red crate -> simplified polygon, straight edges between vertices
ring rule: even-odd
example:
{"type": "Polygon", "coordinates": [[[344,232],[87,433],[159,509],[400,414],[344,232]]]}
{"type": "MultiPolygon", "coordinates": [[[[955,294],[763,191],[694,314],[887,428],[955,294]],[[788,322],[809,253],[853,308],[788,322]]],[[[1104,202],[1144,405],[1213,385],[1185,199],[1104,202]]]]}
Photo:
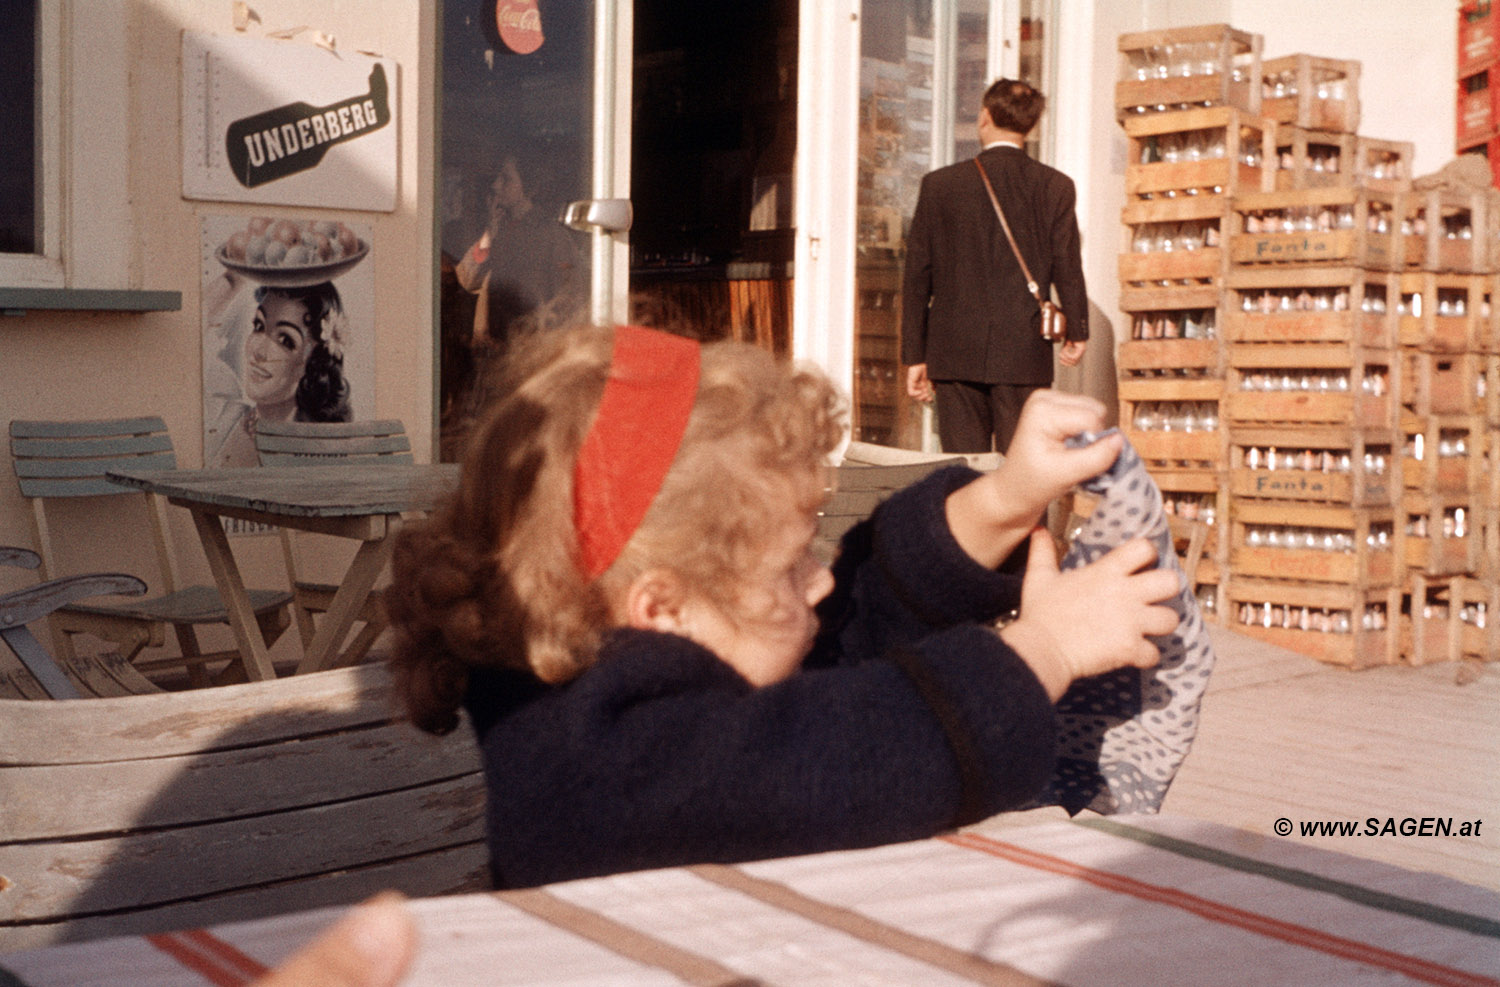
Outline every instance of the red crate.
{"type": "Polygon", "coordinates": [[[1492,78],[1491,68],[1486,68],[1472,74],[1460,77],[1457,88],[1455,121],[1456,129],[1456,142],[1460,147],[1485,141],[1500,132],[1500,111],[1497,111],[1496,101],[1500,96],[1500,78],[1492,78]]]}
{"type": "Polygon", "coordinates": [[[1459,11],[1457,37],[1457,66],[1459,76],[1469,75],[1495,62],[1500,55],[1500,19],[1493,10],[1490,0],[1471,0],[1462,4],[1459,11]]]}

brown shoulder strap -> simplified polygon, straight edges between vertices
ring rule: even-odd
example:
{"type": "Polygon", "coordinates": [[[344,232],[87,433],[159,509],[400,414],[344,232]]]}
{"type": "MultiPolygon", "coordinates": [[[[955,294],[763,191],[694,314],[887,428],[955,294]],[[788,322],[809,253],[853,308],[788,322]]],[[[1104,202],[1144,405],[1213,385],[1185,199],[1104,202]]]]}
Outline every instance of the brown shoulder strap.
{"type": "Polygon", "coordinates": [[[1038,285],[1029,270],[1010,228],[993,188],[990,178],[977,157],[974,163],[982,179],[992,205],[1027,282],[1028,290],[1040,303],[1042,301],[1038,285]]]}

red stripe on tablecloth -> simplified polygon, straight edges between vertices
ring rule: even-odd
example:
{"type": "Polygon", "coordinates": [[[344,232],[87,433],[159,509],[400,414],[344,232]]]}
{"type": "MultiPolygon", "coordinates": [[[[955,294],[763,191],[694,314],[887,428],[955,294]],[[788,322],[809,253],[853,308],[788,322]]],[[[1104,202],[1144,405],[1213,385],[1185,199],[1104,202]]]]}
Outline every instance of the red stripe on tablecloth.
{"type": "Polygon", "coordinates": [[[145,936],[146,940],[156,948],[170,956],[183,966],[196,972],[217,987],[243,987],[256,978],[269,972],[269,968],[240,951],[235,947],[204,930],[187,931],[145,936]]]}
{"type": "Polygon", "coordinates": [[[1500,980],[1475,974],[1219,903],[1177,889],[1151,884],[1003,842],[975,833],[956,833],[941,837],[950,843],[983,852],[1028,867],[1081,880],[1110,891],[1179,908],[1203,918],[1346,959],[1397,972],[1442,987],[1500,987],[1500,980]]]}

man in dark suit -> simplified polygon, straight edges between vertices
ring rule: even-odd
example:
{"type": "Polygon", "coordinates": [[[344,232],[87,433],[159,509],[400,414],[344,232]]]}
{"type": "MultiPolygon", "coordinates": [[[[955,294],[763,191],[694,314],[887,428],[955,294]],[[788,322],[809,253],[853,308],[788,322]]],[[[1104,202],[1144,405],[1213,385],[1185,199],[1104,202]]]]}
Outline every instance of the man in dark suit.
{"type": "MultiPolygon", "coordinates": [[[[944,452],[982,452],[1007,450],[1022,406],[1032,391],[1052,385],[1053,346],[1040,337],[1040,306],[1029,290],[972,159],[929,172],[923,179],[908,238],[903,285],[902,362],[908,365],[907,391],[915,400],[936,401],[939,435],[944,452]]],[[[1010,228],[1043,297],[1054,287],[1067,321],[1066,339],[1057,356],[1065,366],[1081,361],[1088,337],[1087,304],[1072,180],[1058,170],[1030,159],[1022,147],[1044,108],[1045,97],[1024,81],[1001,79],[988,88],[977,120],[982,150],[977,160],[989,176],[1010,228]]]]}

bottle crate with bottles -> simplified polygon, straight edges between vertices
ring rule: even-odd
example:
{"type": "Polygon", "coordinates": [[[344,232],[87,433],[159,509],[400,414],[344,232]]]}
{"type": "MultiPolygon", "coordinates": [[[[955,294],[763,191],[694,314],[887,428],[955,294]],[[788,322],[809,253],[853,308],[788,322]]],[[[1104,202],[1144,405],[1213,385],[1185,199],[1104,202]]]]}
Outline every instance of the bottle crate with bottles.
{"type": "Polygon", "coordinates": [[[1469,575],[1479,570],[1482,545],[1482,531],[1472,507],[1473,494],[1410,490],[1404,492],[1400,513],[1403,562],[1409,571],[1432,576],[1469,575]]]}
{"type": "Polygon", "coordinates": [[[1127,139],[1126,198],[1152,201],[1189,197],[1236,195],[1251,190],[1272,189],[1275,175],[1271,165],[1275,149],[1275,123],[1233,106],[1178,111],[1126,118],[1123,124],[1127,139]]]}
{"type": "Polygon", "coordinates": [[[1483,350],[1488,323],[1489,291],[1493,280],[1483,275],[1444,273],[1422,270],[1402,273],[1399,277],[1396,303],[1397,338],[1400,345],[1438,353],[1463,353],[1483,350]]]}
{"type": "Polygon", "coordinates": [[[1118,276],[1123,285],[1145,287],[1197,286],[1221,284],[1226,270],[1227,256],[1223,248],[1230,200],[1220,194],[1130,201],[1122,211],[1125,244],[1118,260],[1118,276]]]}
{"type": "Polygon", "coordinates": [[[1119,70],[1115,91],[1116,113],[1121,120],[1193,108],[1229,106],[1258,115],[1261,108],[1263,78],[1261,70],[1262,37],[1224,24],[1208,24],[1161,30],[1121,34],[1118,38],[1119,70]]]}
{"type": "Polygon", "coordinates": [[[1314,501],[1353,507],[1394,507],[1401,484],[1394,433],[1380,429],[1351,430],[1341,427],[1294,426],[1290,427],[1235,426],[1229,433],[1229,491],[1232,497],[1266,501],[1314,501]]]}
{"type": "Polygon", "coordinates": [[[1311,582],[1334,582],[1368,588],[1399,585],[1402,577],[1396,510],[1388,507],[1355,508],[1341,504],[1258,500],[1231,498],[1228,563],[1234,576],[1266,577],[1311,582]]]}
{"type": "Polygon", "coordinates": [[[1400,369],[1395,352],[1342,343],[1231,343],[1228,348],[1223,417],[1233,426],[1254,424],[1339,425],[1353,429],[1395,428],[1397,421],[1396,411],[1400,369]]]}
{"type": "Polygon", "coordinates": [[[1224,624],[1243,634],[1334,664],[1362,668],[1395,663],[1397,659],[1397,634],[1393,625],[1402,604],[1399,587],[1364,587],[1338,583],[1252,578],[1232,573],[1226,585],[1224,604],[1224,624]]]}
{"type": "Polygon", "coordinates": [[[1235,197],[1229,240],[1230,263],[1234,265],[1271,264],[1347,265],[1378,270],[1404,270],[1412,246],[1407,232],[1414,227],[1413,208],[1404,192],[1381,192],[1357,186],[1332,186],[1257,193],[1251,191],[1235,197]]]}
{"type": "Polygon", "coordinates": [[[1358,130],[1360,115],[1359,90],[1360,62],[1299,53],[1261,60],[1262,85],[1261,114],[1278,122],[1315,130],[1353,134],[1358,130]]]}
{"type": "Polygon", "coordinates": [[[1232,267],[1226,277],[1224,336],[1231,343],[1345,342],[1372,348],[1393,348],[1396,342],[1397,281],[1392,273],[1347,266],[1253,265],[1232,267]]]}
{"type": "Polygon", "coordinates": [[[1472,499],[1483,494],[1485,483],[1481,470],[1485,464],[1486,434],[1482,420],[1476,416],[1450,415],[1440,416],[1420,415],[1403,410],[1400,437],[1402,441],[1401,465],[1403,488],[1421,493],[1463,495],[1472,499]]]}

